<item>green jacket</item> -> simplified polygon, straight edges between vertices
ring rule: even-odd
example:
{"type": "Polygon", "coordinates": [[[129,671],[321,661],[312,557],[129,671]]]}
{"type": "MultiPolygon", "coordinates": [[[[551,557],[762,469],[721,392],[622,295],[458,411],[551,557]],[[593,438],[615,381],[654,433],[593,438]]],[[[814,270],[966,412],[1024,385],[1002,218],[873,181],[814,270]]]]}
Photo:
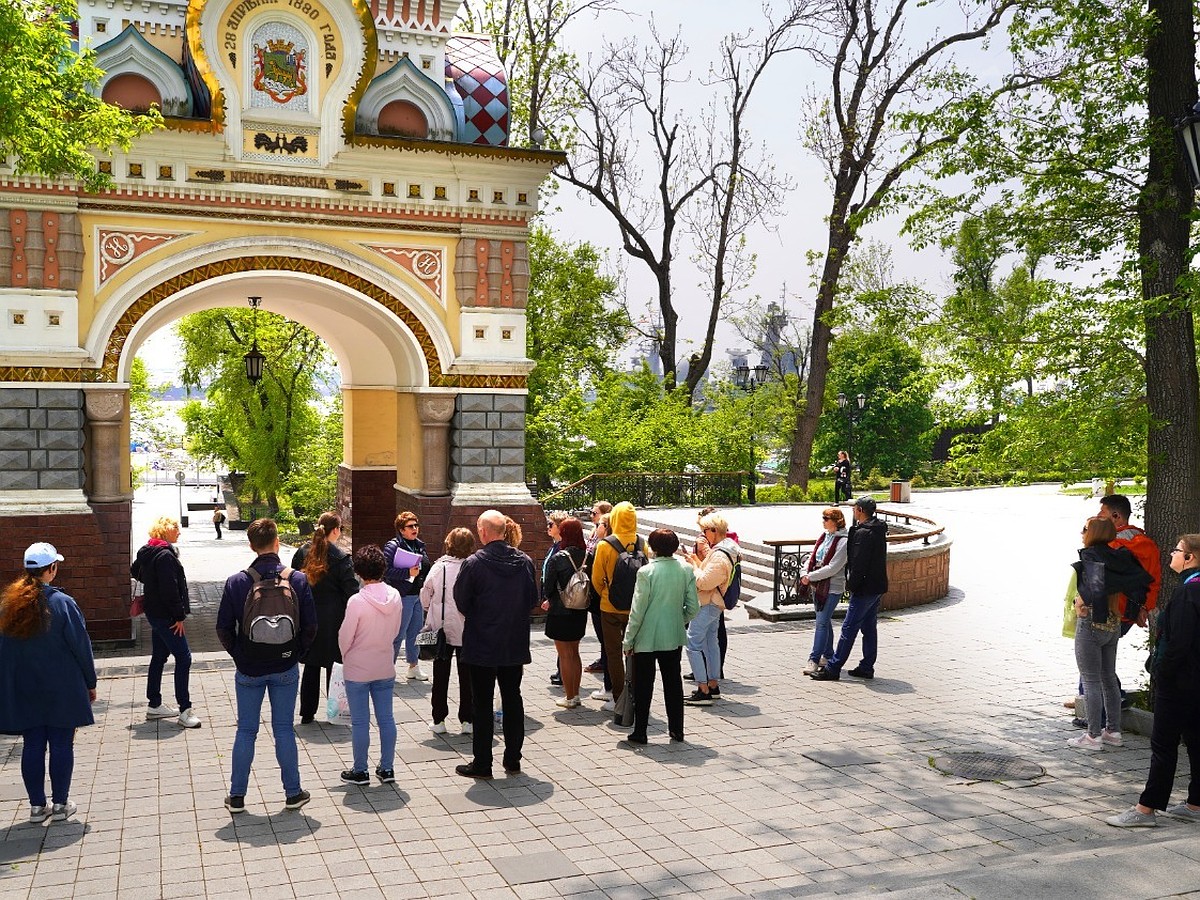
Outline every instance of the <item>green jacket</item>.
{"type": "Polygon", "coordinates": [[[640,653],[674,650],[685,645],[687,640],[686,624],[700,611],[694,570],[675,556],[654,558],[638,572],[635,591],[623,644],[624,650],[640,653]]]}

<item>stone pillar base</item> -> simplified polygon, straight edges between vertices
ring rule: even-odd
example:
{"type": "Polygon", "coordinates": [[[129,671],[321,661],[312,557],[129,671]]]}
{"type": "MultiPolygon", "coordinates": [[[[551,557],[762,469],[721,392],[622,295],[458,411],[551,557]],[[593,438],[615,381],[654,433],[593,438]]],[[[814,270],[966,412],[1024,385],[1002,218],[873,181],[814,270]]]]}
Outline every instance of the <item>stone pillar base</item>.
{"type": "Polygon", "coordinates": [[[37,512],[28,510],[13,516],[11,505],[0,511],[0,560],[4,560],[4,579],[9,580],[21,571],[22,554],[29,545],[38,541],[48,541],[65,557],[55,584],[75,598],[85,618],[89,634],[93,641],[128,641],[131,637],[130,601],[131,597],[130,562],[131,501],[126,500],[111,503],[71,504],[72,511],[47,512],[44,505],[37,512]]]}

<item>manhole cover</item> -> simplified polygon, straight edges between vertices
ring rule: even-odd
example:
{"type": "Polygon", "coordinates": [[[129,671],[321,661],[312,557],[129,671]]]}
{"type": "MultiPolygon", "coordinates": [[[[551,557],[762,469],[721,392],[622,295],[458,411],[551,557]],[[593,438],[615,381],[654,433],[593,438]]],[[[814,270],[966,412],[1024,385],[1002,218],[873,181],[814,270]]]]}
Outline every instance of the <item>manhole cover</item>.
{"type": "Polygon", "coordinates": [[[932,764],[938,770],[957,777],[975,780],[997,781],[1016,780],[1033,780],[1044,775],[1045,771],[1041,766],[1015,757],[1005,755],[973,752],[946,754],[945,756],[934,757],[932,764]]]}

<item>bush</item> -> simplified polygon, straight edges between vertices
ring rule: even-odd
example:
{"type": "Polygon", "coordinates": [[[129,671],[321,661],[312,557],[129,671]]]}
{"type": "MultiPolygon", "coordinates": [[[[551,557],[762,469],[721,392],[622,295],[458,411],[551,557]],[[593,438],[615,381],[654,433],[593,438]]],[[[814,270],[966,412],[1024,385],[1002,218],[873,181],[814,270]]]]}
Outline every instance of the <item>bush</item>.
{"type": "Polygon", "coordinates": [[[809,499],[808,493],[798,485],[790,486],[783,482],[777,484],[759,487],[756,491],[757,501],[761,503],[796,503],[805,502],[809,499]]]}

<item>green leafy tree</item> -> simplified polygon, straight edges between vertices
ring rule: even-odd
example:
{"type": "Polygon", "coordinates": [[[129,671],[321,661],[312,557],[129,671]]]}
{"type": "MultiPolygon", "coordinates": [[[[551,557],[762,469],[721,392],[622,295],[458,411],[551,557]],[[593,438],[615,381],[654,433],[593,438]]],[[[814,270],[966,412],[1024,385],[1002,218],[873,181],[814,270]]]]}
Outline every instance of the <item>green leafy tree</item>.
{"type": "Polygon", "coordinates": [[[313,436],[304,446],[304,452],[294,455],[293,468],[285,484],[285,491],[297,518],[316,519],[322,512],[337,509],[338,469],[343,460],[343,441],[344,423],[342,397],[339,393],[334,395],[313,436]]]}
{"type": "Polygon", "coordinates": [[[930,408],[936,383],[925,368],[921,352],[893,331],[852,327],[838,334],[831,349],[829,391],[817,444],[821,459],[834,460],[838,450],[847,449],[849,438],[847,418],[834,400],[840,391],[850,398],[865,394],[866,404],[854,428],[853,453],[855,465],[863,474],[876,469],[885,474],[911,478],[920,464],[928,459],[934,436],[935,421],[930,408]]]}
{"type": "Polygon", "coordinates": [[[572,458],[580,450],[584,387],[596,383],[609,372],[614,356],[628,335],[629,324],[625,312],[615,306],[616,281],[602,273],[599,252],[588,243],[572,244],[556,240],[548,230],[537,225],[529,234],[530,284],[526,311],[528,356],[537,363],[530,377],[526,429],[526,465],[528,473],[544,490],[555,478],[572,477],[578,470],[572,458]]]}
{"type": "Polygon", "coordinates": [[[79,53],[73,50],[70,22],[75,16],[76,4],[70,0],[0,0],[0,158],[15,154],[17,174],[35,173],[51,177],[71,176],[80,180],[90,191],[111,185],[111,178],[98,172],[92,151],[116,146],[128,151],[134,138],[162,126],[161,114],[156,110],[136,116],[106,103],[92,93],[102,76],[90,51],[79,53]]]}
{"type": "Polygon", "coordinates": [[[259,348],[266,358],[263,378],[254,385],[246,378],[243,356],[251,347],[254,311],[247,309],[215,309],[186,316],[175,326],[183,346],[181,380],[190,389],[205,389],[205,402],[191,401],[182,410],[186,437],[195,456],[213,458],[247,474],[247,485],[258,499],[264,497],[273,514],[280,509],[280,494],[292,474],[302,448],[305,454],[319,432],[320,418],[315,402],[319,393],[319,382],[331,364],[330,354],[319,337],[301,325],[269,313],[258,313],[256,334],[259,348]]]}

